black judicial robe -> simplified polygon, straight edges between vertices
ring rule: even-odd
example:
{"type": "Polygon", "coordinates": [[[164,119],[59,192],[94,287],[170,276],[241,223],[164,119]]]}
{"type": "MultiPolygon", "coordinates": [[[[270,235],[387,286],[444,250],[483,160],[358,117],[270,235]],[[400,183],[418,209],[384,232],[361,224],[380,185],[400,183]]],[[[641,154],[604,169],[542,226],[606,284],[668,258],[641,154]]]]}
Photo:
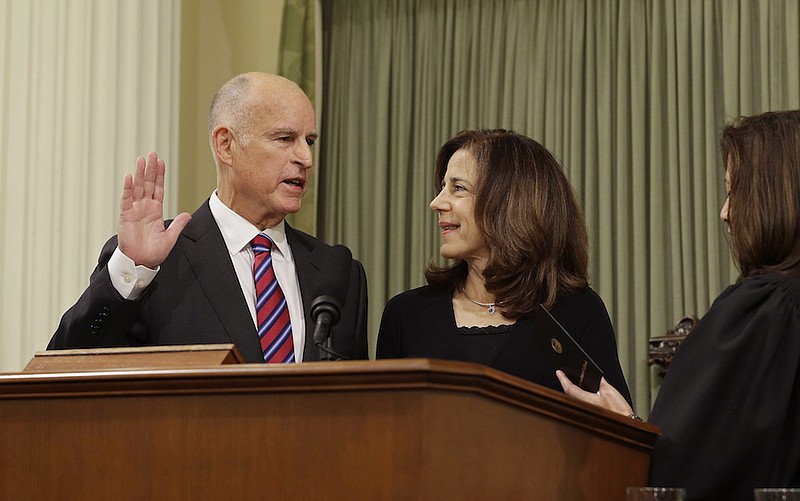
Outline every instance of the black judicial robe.
{"type": "Polygon", "coordinates": [[[685,487],[688,500],[753,500],[753,488],[800,486],[800,280],[772,273],[749,278],[727,288],[715,301],[711,308],[677,350],[652,410],[650,421],[660,427],[662,432],[651,459],[650,481],[652,485],[685,487]]]}

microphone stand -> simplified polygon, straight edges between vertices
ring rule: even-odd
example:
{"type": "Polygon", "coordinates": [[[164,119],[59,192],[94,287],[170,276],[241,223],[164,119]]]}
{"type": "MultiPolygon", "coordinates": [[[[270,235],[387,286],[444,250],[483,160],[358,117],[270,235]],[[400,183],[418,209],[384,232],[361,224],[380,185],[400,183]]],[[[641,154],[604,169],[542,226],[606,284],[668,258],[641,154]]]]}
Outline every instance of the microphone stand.
{"type": "Polygon", "coordinates": [[[319,355],[320,361],[328,361],[345,360],[348,358],[343,355],[333,350],[331,346],[331,339],[329,335],[323,343],[317,343],[316,345],[319,350],[319,355]]]}

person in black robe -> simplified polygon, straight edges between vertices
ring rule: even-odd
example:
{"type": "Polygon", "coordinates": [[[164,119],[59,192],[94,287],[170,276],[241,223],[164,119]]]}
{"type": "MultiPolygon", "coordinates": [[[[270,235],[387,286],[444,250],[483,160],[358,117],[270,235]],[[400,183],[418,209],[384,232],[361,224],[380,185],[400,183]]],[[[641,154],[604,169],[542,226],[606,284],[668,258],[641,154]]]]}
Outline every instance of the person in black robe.
{"type": "MultiPolygon", "coordinates": [[[[651,457],[650,485],[684,487],[688,500],[752,500],[755,487],[800,487],[800,111],[785,111],[738,118],[722,131],[721,150],[726,172],[727,198],[719,216],[727,224],[732,254],[741,272],[738,282],[724,290],[704,317],[679,346],[663,382],[649,420],[662,430],[651,457]]],[[[557,373],[566,394],[630,416],[633,411],[612,386],[603,380],[598,394],[585,392],[557,373]]]]}

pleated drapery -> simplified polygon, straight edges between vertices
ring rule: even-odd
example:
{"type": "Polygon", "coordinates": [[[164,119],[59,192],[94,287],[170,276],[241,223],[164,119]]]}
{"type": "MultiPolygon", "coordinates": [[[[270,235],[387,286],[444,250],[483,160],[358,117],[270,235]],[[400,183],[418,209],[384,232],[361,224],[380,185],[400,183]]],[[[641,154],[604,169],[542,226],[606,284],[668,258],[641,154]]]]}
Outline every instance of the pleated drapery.
{"type": "Polygon", "coordinates": [[[116,231],[123,175],[134,170],[136,156],[155,150],[166,160],[168,180],[165,213],[175,214],[174,178],[177,155],[180,0],[125,1],[121,0],[0,0],[0,153],[0,370],[20,370],[36,351],[44,350],[63,312],[74,303],[85,288],[103,242],[116,231]]]}
{"type": "Polygon", "coordinates": [[[617,333],[621,360],[639,410],[646,414],[659,380],[647,365],[648,337],[662,335],[685,314],[703,315],[717,294],[737,276],[718,215],[724,196],[724,174],[718,151],[718,134],[727,120],[737,115],[800,107],[800,17],[797,0],[664,0],[328,0],[323,2],[324,134],[321,142],[318,234],[325,240],[349,245],[366,268],[369,281],[371,334],[375,335],[383,305],[390,296],[422,284],[425,265],[438,256],[439,232],[428,204],[434,194],[433,165],[438,146],[462,128],[509,128],[533,137],[552,151],[563,163],[583,205],[590,234],[590,280],[607,304],[617,333]]]}

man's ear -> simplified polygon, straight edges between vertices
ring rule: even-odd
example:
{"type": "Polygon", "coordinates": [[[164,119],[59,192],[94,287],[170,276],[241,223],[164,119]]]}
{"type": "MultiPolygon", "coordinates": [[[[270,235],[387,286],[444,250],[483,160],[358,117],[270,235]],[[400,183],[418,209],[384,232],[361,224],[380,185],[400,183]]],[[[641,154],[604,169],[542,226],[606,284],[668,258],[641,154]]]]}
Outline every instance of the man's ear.
{"type": "Polygon", "coordinates": [[[236,141],[233,132],[230,128],[219,125],[213,129],[211,136],[211,145],[214,153],[221,165],[231,165],[233,161],[233,154],[236,147],[236,141]]]}

